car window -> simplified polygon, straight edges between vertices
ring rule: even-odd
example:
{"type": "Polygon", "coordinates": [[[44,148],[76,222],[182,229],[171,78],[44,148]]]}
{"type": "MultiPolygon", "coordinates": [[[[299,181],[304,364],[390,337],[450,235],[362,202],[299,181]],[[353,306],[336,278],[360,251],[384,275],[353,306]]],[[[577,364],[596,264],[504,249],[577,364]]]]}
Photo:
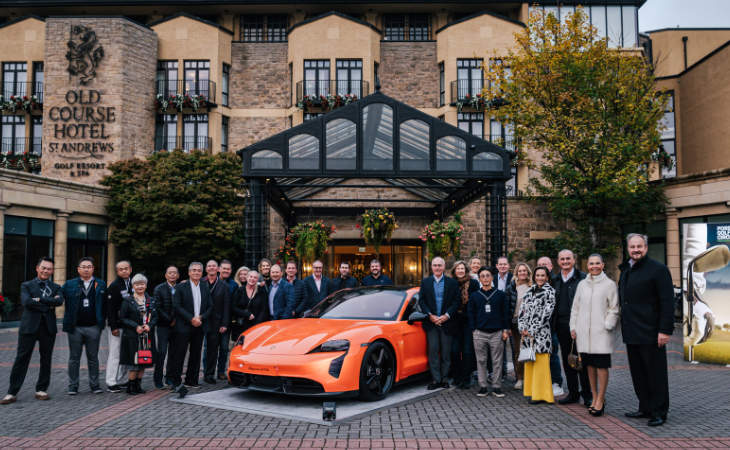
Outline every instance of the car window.
{"type": "Polygon", "coordinates": [[[396,320],[406,296],[406,292],[401,290],[385,289],[357,289],[350,291],[343,291],[327,298],[314,307],[305,317],[336,319],[392,320],[396,320]]]}
{"type": "Polygon", "coordinates": [[[411,313],[415,311],[420,311],[420,307],[418,303],[419,298],[419,294],[415,293],[412,297],[405,309],[403,315],[401,316],[401,320],[407,320],[411,313]]]}

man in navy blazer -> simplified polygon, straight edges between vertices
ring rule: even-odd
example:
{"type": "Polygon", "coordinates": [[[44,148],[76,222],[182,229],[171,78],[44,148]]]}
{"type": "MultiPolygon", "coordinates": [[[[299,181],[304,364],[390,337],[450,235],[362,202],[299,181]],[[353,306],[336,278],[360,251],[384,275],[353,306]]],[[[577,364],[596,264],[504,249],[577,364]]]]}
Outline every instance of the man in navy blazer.
{"type": "Polygon", "coordinates": [[[450,319],[455,313],[459,304],[459,287],[457,281],[444,275],[445,265],[444,258],[436,257],[430,262],[433,275],[423,279],[420,286],[419,297],[419,304],[422,312],[428,315],[428,319],[424,320],[423,326],[427,336],[429,370],[430,369],[432,380],[427,389],[431,390],[441,387],[448,388],[447,376],[450,368],[450,357],[452,340],[450,335],[452,324],[450,319]]]}
{"type": "Polygon", "coordinates": [[[43,256],[36,265],[37,277],[21,284],[21,302],[23,309],[19,330],[19,335],[17,353],[10,375],[10,384],[7,395],[1,400],[0,404],[9,404],[16,401],[16,397],[24,381],[36,341],[39,341],[40,365],[40,371],[36,387],[35,398],[39,400],[46,400],[50,398],[47,393],[50,382],[52,353],[57,331],[55,307],[63,304],[60,285],[51,282],[50,277],[53,273],[53,259],[43,256]]]}
{"type": "Polygon", "coordinates": [[[203,271],[203,264],[199,262],[192,262],[189,266],[188,271],[189,279],[177,285],[173,299],[173,308],[175,316],[174,335],[175,344],[173,348],[175,363],[172,368],[173,372],[169,377],[175,388],[183,397],[187,391],[184,387],[199,387],[199,375],[203,340],[205,335],[205,325],[212,312],[212,307],[210,291],[206,283],[201,282],[203,271]],[[189,348],[189,353],[187,369],[185,379],[185,386],[181,385],[182,370],[186,354],[189,348]]]}
{"type": "Polygon", "coordinates": [[[297,299],[296,304],[296,316],[299,317],[306,311],[310,309],[326,297],[330,292],[329,279],[323,275],[323,263],[317,259],[312,265],[313,274],[304,279],[301,283],[296,295],[297,299]]]}
{"type": "Polygon", "coordinates": [[[278,320],[291,318],[291,311],[287,311],[287,304],[290,303],[290,299],[294,294],[294,290],[292,286],[283,279],[283,273],[280,265],[275,264],[271,266],[270,273],[269,289],[267,294],[268,298],[268,302],[269,312],[271,320],[278,320]]]}

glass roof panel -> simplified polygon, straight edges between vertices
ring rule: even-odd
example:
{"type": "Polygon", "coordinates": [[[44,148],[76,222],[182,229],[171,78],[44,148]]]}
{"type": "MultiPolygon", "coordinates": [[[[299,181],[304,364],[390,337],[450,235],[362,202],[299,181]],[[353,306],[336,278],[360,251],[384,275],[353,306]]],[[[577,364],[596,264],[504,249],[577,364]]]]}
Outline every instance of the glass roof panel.
{"type": "Polygon", "coordinates": [[[393,170],[393,109],[384,103],[373,103],[363,108],[363,131],[364,135],[363,144],[363,168],[366,170],[393,170]]]}
{"type": "Polygon", "coordinates": [[[502,158],[498,155],[494,153],[490,152],[484,152],[476,154],[473,158],[472,165],[474,171],[502,171],[502,158]]]}
{"type": "Polygon", "coordinates": [[[282,157],[280,153],[270,150],[260,150],[253,154],[251,158],[251,163],[252,169],[283,169],[282,157]]]}
{"type": "Polygon", "coordinates": [[[319,169],[319,140],[315,137],[308,134],[300,134],[289,138],[289,169],[319,169]]]}
{"type": "Polygon", "coordinates": [[[326,123],[326,169],[352,170],[356,169],[356,149],[357,135],[355,122],[345,119],[335,119],[326,123]]]}
{"type": "Polygon", "coordinates": [[[439,139],[436,144],[436,168],[440,171],[466,171],[466,142],[461,138],[454,136],[446,136],[439,139]]]}
{"type": "Polygon", "coordinates": [[[403,122],[400,126],[400,170],[427,170],[430,168],[429,159],[430,129],[428,124],[422,120],[412,119],[403,122]]]}

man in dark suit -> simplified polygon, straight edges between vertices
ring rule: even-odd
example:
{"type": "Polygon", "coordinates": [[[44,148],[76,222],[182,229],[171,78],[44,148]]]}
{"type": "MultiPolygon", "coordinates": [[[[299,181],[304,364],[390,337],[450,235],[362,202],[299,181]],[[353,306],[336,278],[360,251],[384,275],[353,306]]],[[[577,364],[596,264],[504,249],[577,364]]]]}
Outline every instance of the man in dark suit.
{"type": "Polygon", "coordinates": [[[201,283],[206,284],[210,293],[212,310],[206,325],[205,343],[203,355],[204,381],[209,384],[216,384],[215,374],[217,366],[219,379],[225,379],[226,364],[228,349],[228,337],[227,333],[230,322],[231,298],[229,286],[218,277],[219,266],[216,260],[209,260],[206,265],[206,277],[201,283]],[[219,353],[222,358],[222,365],[219,359],[219,353]]]}
{"type": "Polygon", "coordinates": [[[40,371],[36,387],[35,398],[39,400],[46,400],[50,398],[47,392],[50,382],[52,353],[57,331],[55,312],[55,307],[63,304],[63,298],[60,291],[61,287],[50,280],[53,270],[53,259],[43,256],[36,265],[37,278],[21,283],[21,301],[23,309],[19,330],[19,335],[17,352],[10,376],[10,384],[7,395],[1,400],[0,404],[9,404],[16,401],[16,397],[24,381],[36,341],[39,341],[40,365],[40,371]]]}
{"type": "Polygon", "coordinates": [[[323,275],[323,263],[317,259],[312,265],[313,274],[305,278],[301,283],[295,295],[297,298],[295,311],[297,317],[301,317],[304,312],[310,309],[326,297],[330,292],[329,279],[323,275]]]}
{"type": "Polygon", "coordinates": [[[436,256],[431,263],[432,275],[423,279],[420,286],[419,297],[419,303],[422,312],[428,315],[428,319],[424,321],[423,327],[426,332],[428,349],[428,359],[432,380],[428,386],[429,390],[450,386],[446,380],[450,366],[450,358],[452,338],[449,334],[451,325],[450,319],[455,313],[458,307],[460,297],[458,281],[444,275],[445,265],[444,259],[436,256]]]}
{"type": "Polygon", "coordinates": [[[212,310],[210,292],[206,283],[201,282],[203,271],[203,264],[199,262],[192,262],[189,266],[188,271],[189,279],[176,286],[175,293],[173,297],[173,306],[175,313],[174,338],[174,360],[173,370],[169,377],[173,384],[174,388],[183,397],[187,392],[186,387],[199,387],[198,381],[200,368],[202,347],[205,331],[204,323],[210,318],[212,310]],[[182,371],[186,354],[189,350],[187,370],[184,384],[181,384],[182,371]]]}
{"type": "Polygon", "coordinates": [[[123,260],[116,263],[115,270],[118,278],[108,286],[107,293],[107,308],[106,306],[108,329],[108,355],[105,372],[105,380],[108,392],[119,393],[125,387],[127,378],[127,366],[120,365],[121,335],[121,324],[119,320],[119,314],[123,298],[129,296],[133,295],[131,280],[132,269],[130,261],[123,260]]]}
{"type": "Polygon", "coordinates": [[[157,323],[154,329],[156,338],[152,341],[155,346],[154,371],[153,377],[156,388],[163,389],[165,385],[163,383],[163,368],[166,356],[168,355],[165,384],[172,385],[169,376],[172,370],[173,354],[172,328],[174,325],[174,319],[175,315],[173,305],[173,298],[179,276],[179,272],[176,266],[171,265],[166,268],[165,275],[166,281],[156,286],[153,292],[153,301],[157,315],[157,323]]]}
{"type": "Polygon", "coordinates": [[[332,293],[338,290],[357,287],[358,283],[357,279],[351,276],[350,269],[350,264],[346,261],[341,261],[339,269],[340,275],[337,277],[330,280],[330,289],[332,293]]]}
{"type": "Polygon", "coordinates": [[[278,320],[291,318],[291,313],[287,311],[287,304],[290,303],[290,299],[294,294],[294,287],[282,279],[283,275],[281,265],[275,264],[271,266],[270,273],[271,280],[269,285],[268,298],[269,311],[271,320],[278,320]]]}
{"type": "Polygon", "coordinates": [[[362,279],[362,286],[389,286],[393,285],[392,280],[386,275],[382,273],[382,267],[380,261],[376,259],[373,259],[370,264],[370,274],[362,279]]]}
{"type": "Polygon", "coordinates": [[[505,292],[507,288],[510,284],[512,280],[513,275],[510,271],[510,266],[508,258],[504,256],[498,258],[497,265],[496,263],[497,273],[494,279],[494,287],[500,291],[505,292]]]}
{"type": "Polygon", "coordinates": [[[620,266],[621,272],[618,286],[621,311],[621,324],[623,340],[626,345],[628,361],[634,389],[639,401],[638,411],[626,413],[627,418],[649,418],[648,426],[661,426],[666,420],[669,404],[668,380],[666,346],[673,331],[673,287],[671,275],[666,266],[648,257],[648,238],[644,235],[631,233],[627,238],[627,245],[630,259],[620,266]]]}
{"type": "Polygon", "coordinates": [[[80,360],[82,351],[85,346],[88,367],[89,385],[93,393],[98,394],[103,392],[99,384],[99,363],[98,356],[101,333],[105,326],[106,318],[106,302],[107,298],[105,282],[94,277],[94,260],[90,257],[83,257],[79,262],[78,269],[79,277],[66,281],[62,288],[62,296],[65,302],[65,308],[63,320],[63,331],[67,333],[69,348],[69,355],[68,370],[69,382],[68,395],[78,395],[79,381],[80,360]]]}
{"type": "MultiPolygon", "coordinates": [[[[585,278],[586,274],[575,268],[575,255],[571,250],[563,249],[558,254],[558,263],[560,270],[552,282],[555,292],[556,303],[552,318],[551,326],[557,333],[562,358],[563,368],[568,388],[567,396],[559,400],[558,404],[569,404],[578,402],[582,395],[585,406],[590,406],[593,400],[586,368],[578,372],[567,363],[573,342],[570,330],[570,315],[578,283],[585,278]]],[[[573,347],[574,352],[578,351],[573,347]]]]}

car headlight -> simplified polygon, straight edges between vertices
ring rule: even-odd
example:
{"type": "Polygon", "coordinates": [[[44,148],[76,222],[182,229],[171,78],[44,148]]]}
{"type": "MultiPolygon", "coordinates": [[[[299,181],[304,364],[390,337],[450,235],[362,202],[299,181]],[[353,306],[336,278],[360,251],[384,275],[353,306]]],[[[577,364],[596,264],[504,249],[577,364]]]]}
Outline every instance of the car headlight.
{"type": "Polygon", "coordinates": [[[341,339],[339,340],[333,340],[325,342],[319,346],[310,351],[309,353],[326,352],[333,352],[348,351],[351,343],[347,340],[341,339]]]}
{"type": "Polygon", "coordinates": [[[245,336],[246,335],[241,334],[237,340],[235,346],[239,346],[243,347],[245,336]]]}

